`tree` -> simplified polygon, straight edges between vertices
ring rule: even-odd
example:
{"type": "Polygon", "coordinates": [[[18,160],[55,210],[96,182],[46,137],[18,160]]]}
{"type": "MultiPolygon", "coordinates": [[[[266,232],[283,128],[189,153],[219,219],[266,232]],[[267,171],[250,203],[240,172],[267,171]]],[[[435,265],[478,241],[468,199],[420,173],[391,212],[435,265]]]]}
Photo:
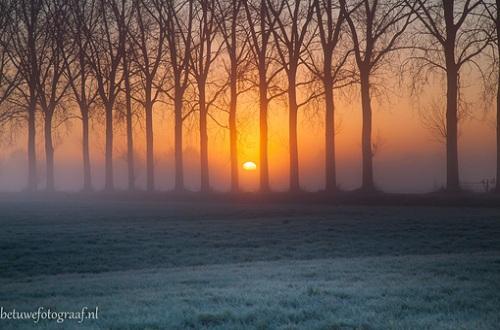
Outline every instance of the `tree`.
{"type": "MultiPolygon", "coordinates": [[[[18,83],[18,74],[9,58],[8,48],[10,47],[11,37],[9,31],[9,27],[12,23],[12,17],[14,5],[11,1],[2,0],[0,3],[0,106],[7,101],[10,96],[15,89],[18,83]]],[[[12,111],[5,111],[1,108],[0,117],[0,124],[8,121],[12,111]]]]}
{"type": "Polygon", "coordinates": [[[280,1],[277,5],[270,0],[268,0],[268,5],[271,13],[276,20],[276,29],[273,29],[273,33],[276,43],[279,61],[285,72],[287,77],[287,87],[289,119],[290,170],[290,191],[295,192],[300,189],[299,180],[299,164],[298,149],[297,126],[297,117],[299,108],[309,102],[299,103],[297,94],[298,78],[298,72],[305,50],[308,46],[309,41],[306,41],[314,11],[314,1],[310,0],[280,1]]]}
{"type": "MultiPolygon", "coordinates": [[[[191,52],[193,45],[192,37],[193,23],[193,1],[166,1],[164,8],[164,14],[159,17],[159,24],[165,26],[169,57],[169,62],[168,69],[171,70],[173,81],[172,92],[166,92],[167,96],[174,102],[174,114],[175,166],[175,185],[174,189],[179,192],[184,190],[183,151],[183,122],[187,116],[184,113],[184,96],[189,83],[191,52]]],[[[161,5],[163,0],[154,3],[157,8],[161,5]]]]}
{"type": "Polygon", "coordinates": [[[493,52],[492,70],[495,75],[496,93],[496,106],[497,126],[496,130],[497,146],[496,183],[495,192],[500,194],[500,0],[492,0],[488,1],[483,1],[484,13],[485,17],[491,22],[493,32],[491,36],[492,54],[493,52]]]}
{"type": "MultiPolygon", "coordinates": [[[[131,68],[134,57],[133,52],[133,46],[127,40],[125,43],[125,50],[122,58],[123,88],[125,104],[125,117],[126,125],[127,147],[127,155],[128,181],[128,190],[131,191],[135,190],[135,165],[134,148],[133,125],[133,112],[132,105],[133,93],[132,78],[133,74],[131,68]]],[[[128,24],[124,22],[120,23],[126,25],[122,28],[128,31],[128,24]]],[[[149,185],[147,189],[150,189],[149,185]]]]}
{"type": "Polygon", "coordinates": [[[15,2],[15,7],[12,13],[12,20],[18,24],[8,24],[8,34],[12,36],[10,46],[7,51],[10,61],[17,71],[21,80],[16,89],[16,100],[12,101],[18,106],[24,108],[26,112],[28,131],[27,147],[28,159],[28,174],[27,191],[33,191],[37,189],[38,182],[35,138],[36,136],[36,120],[38,83],[40,66],[39,62],[40,50],[43,45],[42,21],[42,0],[21,0],[15,2]]]}
{"type": "Polygon", "coordinates": [[[411,8],[406,5],[405,1],[395,0],[357,0],[348,3],[344,0],[340,0],[342,13],[348,25],[353,45],[353,50],[360,83],[362,112],[362,190],[369,191],[375,190],[373,171],[372,118],[372,108],[371,101],[373,85],[371,78],[381,67],[388,56],[392,53],[401,49],[400,40],[405,31],[412,21],[411,8]]]}
{"type": "Polygon", "coordinates": [[[97,7],[98,13],[89,24],[85,28],[85,33],[86,37],[89,42],[89,50],[86,55],[96,81],[100,101],[104,107],[105,115],[105,133],[106,137],[105,148],[105,190],[110,191],[114,189],[113,168],[113,113],[115,102],[120,91],[120,87],[122,78],[120,75],[120,67],[125,50],[125,40],[127,32],[121,22],[125,21],[126,11],[126,0],[97,0],[97,7]]]}
{"type": "Polygon", "coordinates": [[[220,53],[221,47],[215,44],[215,40],[217,33],[216,13],[215,0],[197,0],[194,5],[194,16],[198,25],[193,36],[193,44],[191,52],[190,63],[191,73],[196,83],[197,95],[197,106],[199,113],[200,155],[201,181],[201,192],[206,192],[210,191],[209,174],[208,149],[208,130],[207,121],[209,114],[209,110],[222,90],[213,93],[213,97],[209,97],[207,88],[209,83],[209,75],[212,65],[220,53]]]}
{"type": "Polygon", "coordinates": [[[121,13],[117,18],[118,41],[123,43],[123,51],[119,68],[121,75],[120,83],[118,86],[118,97],[116,101],[116,113],[120,120],[125,120],[127,145],[126,158],[128,176],[128,190],[131,191],[135,190],[135,161],[134,146],[133,123],[133,100],[136,90],[133,82],[137,71],[132,64],[136,61],[135,45],[132,39],[136,32],[133,28],[133,20],[135,16],[135,11],[137,7],[133,4],[125,3],[121,8],[121,13]],[[124,107],[125,111],[122,110],[124,107]]]}
{"type": "Polygon", "coordinates": [[[15,68],[9,57],[8,50],[10,46],[12,36],[9,32],[9,26],[13,24],[12,17],[14,8],[14,2],[9,0],[0,0],[0,137],[3,137],[5,127],[14,128],[15,123],[19,120],[23,120],[24,111],[18,107],[13,105],[10,98],[16,89],[20,81],[18,72],[15,68]]]}
{"type": "Polygon", "coordinates": [[[54,150],[52,132],[53,119],[58,108],[64,109],[61,105],[61,101],[66,95],[69,85],[68,80],[63,78],[66,71],[65,51],[66,29],[66,16],[69,8],[66,2],[58,0],[50,0],[43,3],[42,8],[44,20],[41,31],[43,48],[37,48],[36,52],[38,57],[39,68],[36,78],[36,83],[38,102],[43,115],[44,123],[44,136],[46,167],[46,191],[54,191],[55,187],[54,176],[54,150]]]}
{"type": "Polygon", "coordinates": [[[229,60],[229,71],[228,69],[230,95],[229,108],[229,124],[230,146],[231,170],[231,191],[236,192],[239,188],[239,179],[238,172],[239,168],[237,142],[238,144],[237,120],[236,120],[238,96],[242,92],[239,87],[240,78],[243,74],[243,65],[246,59],[247,51],[246,40],[241,38],[241,11],[243,4],[243,0],[233,0],[227,1],[217,0],[219,14],[218,17],[218,24],[229,60]]]}
{"type": "Polygon", "coordinates": [[[466,0],[462,1],[448,0],[416,0],[406,2],[411,6],[421,25],[420,34],[424,43],[415,46],[422,51],[422,55],[413,57],[422,63],[423,67],[440,70],[446,77],[446,149],[447,179],[446,190],[452,192],[460,190],[459,177],[458,150],[458,115],[460,92],[460,71],[468,63],[475,65],[474,59],[487,47],[488,36],[482,33],[481,25],[485,22],[477,15],[473,15],[480,5],[481,1],[466,0]]]}
{"type": "Polygon", "coordinates": [[[259,97],[259,132],[260,146],[259,150],[260,184],[260,190],[267,193],[270,189],[269,178],[268,147],[268,116],[269,104],[273,98],[279,95],[270,96],[270,86],[272,81],[281,70],[270,72],[270,55],[272,46],[271,39],[276,20],[269,12],[267,0],[256,0],[256,3],[249,1],[243,1],[247,22],[247,26],[248,42],[251,53],[251,61],[253,62],[258,74],[258,83],[257,85],[259,97]]]}
{"type": "Polygon", "coordinates": [[[146,130],[146,151],[147,191],[154,191],[154,173],[153,108],[160,96],[161,87],[165,84],[167,70],[160,71],[161,65],[164,61],[164,56],[163,52],[164,48],[166,33],[166,25],[162,23],[161,17],[164,13],[162,2],[145,0],[134,0],[133,5],[135,9],[134,22],[135,30],[128,33],[134,47],[134,65],[137,69],[137,75],[140,80],[141,92],[138,97],[134,97],[143,107],[145,112],[146,130]]]}
{"type": "Polygon", "coordinates": [[[305,63],[313,73],[322,83],[324,92],[325,112],[325,170],[326,178],[325,191],[332,192],[337,189],[335,151],[335,104],[334,89],[340,87],[350,82],[346,80],[346,73],[342,70],[349,56],[350,52],[339,47],[344,33],[343,29],[344,19],[339,3],[333,0],[319,0],[315,2],[315,10],[316,22],[318,29],[318,36],[320,47],[321,59],[316,61],[314,53],[309,52],[310,61],[305,63]]]}
{"type": "Polygon", "coordinates": [[[94,0],[72,0],[71,2],[69,31],[71,43],[65,53],[66,69],[66,74],[74,100],[78,107],[80,113],[82,125],[82,150],[83,172],[83,191],[92,191],[92,181],[90,157],[90,118],[92,110],[95,106],[96,100],[98,94],[95,80],[92,74],[91,67],[86,55],[90,50],[89,40],[85,36],[85,27],[92,28],[90,22],[92,22],[97,9],[94,0]]]}

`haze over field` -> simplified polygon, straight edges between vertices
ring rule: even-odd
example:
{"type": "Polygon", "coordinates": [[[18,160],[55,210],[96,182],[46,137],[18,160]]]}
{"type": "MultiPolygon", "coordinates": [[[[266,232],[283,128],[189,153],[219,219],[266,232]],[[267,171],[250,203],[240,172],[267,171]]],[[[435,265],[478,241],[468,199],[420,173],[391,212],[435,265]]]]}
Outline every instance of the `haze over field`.
{"type": "MultiPolygon", "coordinates": [[[[413,103],[411,98],[394,96],[393,103],[375,104],[374,133],[381,142],[380,150],[375,157],[375,179],[380,188],[390,192],[424,192],[441,188],[445,182],[445,145],[436,138],[435,134],[424,127],[418,109],[423,107],[413,103]]],[[[495,141],[494,114],[478,102],[472,114],[472,118],[463,123],[460,139],[460,161],[461,177],[464,182],[478,183],[482,180],[495,178],[495,141]]],[[[339,127],[337,135],[338,171],[339,186],[346,189],[354,189],[360,185],[361,164],[360,143],[360,117],[359,105],[354,103],[338,106],[339,127]]],[[[301,182],[305,189],[315,191],[324,187],[324,147],[321,116],[309,110],[300,122],[299,130],[301,182]]],[[[69,124],[69,133],[63,125],[55,147],[56,185],[61,190],[81,190],[81,132],[79,122],[73,119],[69,124]]],[[[156,166],[158,189],[173,189],[173,140],[172,113],[168,107],[160,105],[155,108],[155,134],[156,166]]],[[[288,148],[285,110],[277,106],[272,111],[270,127],[272,139],[270,149],[271,185],[277,190],[285,190],[288,185],[288,148]]],[[[0,191],[25,189],[27,167],[24,143],[26,137],[20,133],[12,145],[4,145],[0,152],[0,191]]],[[[258,187],[258,123],[250,117],[256,113],[256,106],[249,103],[243,105],[241,112],[240,161],[251,160],[257,162],[257,172],[247,172],[240,168],[242,189],[253,190],[258,187]]],[[[213,169],[211,174],[214,187],[219,190],[226,190],[230,187],[228,173],[230,166],[227,131],[213,124],[210,131],[210,165],[213,169]]],[[[185,161],[186,183],[191,190],[199,190],[199,156],[196,133],[186,133],[185,161]]],[[[103,127],[95,123],[92,142],[92,165],[95,188],[102,188],[104,183],[104,152],[103,127]]],[[[118,128],[115,158],[117,186],[123,189],[127,188],[127,167],[124,155],[126,149],[123,124],[118,128]]],[[[137,123],[136,142],[137,185],[145,188],[145,149],[142,127],[137,123]]],[[[43,183],[43,144],[38,144],[40,167],[43,183]]],[[[475,184],[464,188],[483,189],[482,185],[475,184]]]]}

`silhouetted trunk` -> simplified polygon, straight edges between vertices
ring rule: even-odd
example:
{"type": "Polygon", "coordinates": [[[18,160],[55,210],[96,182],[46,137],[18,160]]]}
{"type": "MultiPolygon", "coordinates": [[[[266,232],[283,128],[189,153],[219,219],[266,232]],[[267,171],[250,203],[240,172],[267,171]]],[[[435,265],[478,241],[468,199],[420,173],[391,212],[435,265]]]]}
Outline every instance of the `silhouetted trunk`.
{"type": "Polygon", "coordinates": [[[55,187],[54,180],[54,151],[52,139],[52,115],[51,110],[45,114],[44,123],[45,152],[46,160],[46,190],[50,192],[54,191],[55,187]]]}
{"type": "Polygon", "coordinates": [[[83,169],[83,191],[92,191],[91,174],[90,154],[89,131],[89,118],[88,109],[81,109],[82,119],[82,147],[83,169]]]}
{"type": "Polygon", "coordinates": [[[237,86],[236,55],[234,54],[234,58],[231,65],[230,90],[229,122],[230,144],[231,172],[231,189],[233,192],[237,192],[239,188],[238,161],[237,138],[236,111],[237,111],[237,86]]]}
{"type": "Polygon", "coordinates": [[[146,151],[147,157],[146,161],[147,181],[147,191],[154,191],[154,150],[153,127],[153,105],[151,93],[151,84],[147,84],[145,93],[146,95],[145,109],[146,121],[146,151]]]}
{"type": "MultiPolygon", "coordinates": [[[[500,181],[499,183],[500,177],[500,61],[497,61],[497,96],[496,94],[497,102],[496,106],[497,108],[497,142],[497,164],[496,187],[495,189],[496,193],[500,193],[500,181]]],[[[497,55],[500,56],[500,0],[497,0],[496,3],[496,37],[497,55]]]]}
{"type": "Polygon", "coordinates": [[[455,53],[455,46],[457,33],[454,21],[454,1],[443,1],[444,16],[447,38],[444,47],[444,52],[446,65],[447,85],[446,125],[446,150],[447,172],[447,182],[446,191],[453,192],[460,190],[459,183],[458,152],[458,72],[459,68],[456,64],[455,53]]]}
{"type": "Polygon", "coordinates": [[[290,170],[290,192],[296,192],[300,190],[299,179],[299,170],[298,149],[297,126],[297,116],[298,108],[297,104],[296,85],[295,76],[291,76],[289,79],[288,95],[289,109],[289,136],[290,170]]]}
{"type": "MultiPolygon", "coordinates": [[[[327,76],[324,81],[325,97],[325,169],[326,183],[325,190],[328,192],[334,192],[336,189],[336,172],[335,149],[335,118],[334,113],[335,109],[334,106],[333,83],[331,77],[327,76]]],[[[331,71],[331,67],[325,64],[325,74],[331,71]]]]}
{"type": "MultiPolygon", "coordinates": [[[[35,191],[37,188],[37,184],[38,180],[37,176],[36,159],[36,143],[35,139],[36,135],[36,100],[34,96],[31,96],[30,102],[28,110],[28,180],[27,191],[35,191]]],[[[30,91],[31,95],[34,95],[34,91],[30,91]]]]}
{"type": "Polygon", "coordinates": [[[458,119],[457,115],[458,111],[458,74],[456,69],[448,67],[447,70],[447,99],[446,122],[446,132],[447,166],[447,191],[453,192],[460,190],[459,181],[458,154],[458,119]]]}
{"type": "Polygon", "coordinates": [[[268,156],[268,120],[267,122],[268,113],[267,81],[265,70],[259,69],[259,100],[260,104],[259,119],[260,145],[260,189],[262,192],[266,192],[270,191],[269,179],[268,156]]]}
{"type": "Polygon", "coordinates": [[[128,177],[128,189],[131,191],[135,190],[135,176],[134,161],[133,138],[133,126],[132,119],[131,90],[129,73],[128,68],[128,61],[126,60],[127,54],[124,57],[124,78],[126,105],[126,121],[127,143],[127,155],[128,177]]]}
{"type": "Polygon", "coordinates": [[[176,87],[176,93],[174,102],[175,122],[175,181],[175,191],[179,192],[185,189],[184,185],[183,164],[183,136],[182,132],[183,128],[183,117],[182,113],[183,111],[182,96],[180,95],[179,88],[176,87]]]}
{"type": "Polygon", "coordinates": [[[127,104],[126,118],[127,124],[126,122],[127,129],[126,127],[127,135],[127,157],[128,179],[128,190],[132,191],[135,190],[135,176],[134,161],[133,138],[132,115],[131,111],[131,107],[127,104]]]}
{"type": "Polygon", "coordinates": [[[360,77],[362,109],[362,190],[371,191],[375,189],[374,185],[373,170],[372,132],[372,114],[370,92],[369,73],[362,71],[360,73],[360,77]]]}
{"type": "MultiPolygon", "coordinates": [[[[499,183],[500,177],[500,68],[497,69],[499,69],[499,73],[497,79],[497,94],[496,98],[497,100],[496,104],[497,110],[496,108],[497,122],[497,156],[496,187],[496,192],[500,194],[500,181],[499,183]]],[[[500,52],[500,48],[499,46],[499,50],[500,52]]]]}
{"type": "Polygon", "coordinates": [[[105,190],[110,191],[114,190],[113,167],[113,109],[112,105],[107,104],[105,110],[106,114],[105,117],[105,190]]]}
{"type": "Polygon", "coordinates": [[[207,116],[206,99],[205,82],[200,82],[198,87],[199,89],[199,100],[200,122],[200,148],[201,182],[201,192],[209,192],[210,188],[209,179],[208,146],[207,116]]]}

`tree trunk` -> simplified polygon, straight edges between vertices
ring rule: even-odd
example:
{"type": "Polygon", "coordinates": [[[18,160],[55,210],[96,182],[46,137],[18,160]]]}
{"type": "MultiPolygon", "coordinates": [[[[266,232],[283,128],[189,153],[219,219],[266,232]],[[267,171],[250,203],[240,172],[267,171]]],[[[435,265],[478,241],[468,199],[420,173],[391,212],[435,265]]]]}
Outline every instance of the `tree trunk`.
{"type": "Polygon", "coordinates": [[[146,92],[146,104],[145,108],[146,122],[146,148],[147,158],[146,162],[147,172],[147,191],[154,191],[154,150],[153,127],[153,105],[151,101],[151,93],[146,92]]]}
{"type": "Polygon", "coordinates": [[[105,132],[106,137],[105,148],[105,191],[114,191],[113,164],[113,110],[112,105],[106,105],[105,132]]]}
{"type": "Polygon", "coordinates": [[[447,67],[447,98],[446,121],[446,139],[447,183],[446,190],[450,192],[455,192],[460,190],[459,179],[458,154],[458,76],[458,72],[454,64],[447,67]]]}
{"type": "Polygon", "coordinates": [[[295,77],[289,77],[288,97],[289,105],[289,149],[290,157],[290,192],[297,192],[300,190],[299,179],[299,170],[298,149],[297,126],[297,116],[298,108],[297,104],[296,87],[295,77]]]}
{"type": "MultiPolygon", "coordinates": [[[[497,109],[497,166],[496,185],[495,192],[500,194],[500,133],[500,61],[498,61],[497,64],[498,65],[497,70],[497,105],[496,103],[497,109]]],[[[500,56],[500,0],[497,0],[496,3],[496,33],[497,55],[500,56]]]]}
{"type": "Polygon", "coordinates": [[[499,183],[500,177],[500,72],[497,78],[497,173],[495,191],[496,193],[500,193],[500,181],[499,183]]]}
{"type": "MultiPolygon", "coordinates": [[[[34,96],[32,96],[30,100],[28,111],[28,180],[27,191],[34,191],[37,189],[38,177],[37,179],[36,156],[36,143],[35,139],[36,135],[36,100],[34,96]]],[[[35,94],[32,90],[31,95],[35,94]]]]}
{"type": "Polygon", "coordinates": [[[53,192],[55,188],[54,179],[54,151],[52,137],[52,115],[51,111],[47,111],[45,115],[44,122],[44,133],[45,143],[46,165],[46,190],[49,192],[53,192]]]}
{"type": "Polygon", "coordinates": [[[455,52],[457,32],[454,21],[454,1],[443,1],[444,18],[447,38],[444,47],[444,52],[446,65],[447,85],[446,125],[446,149],[447,179],[446,190],[449,192],[455,192],[460,190],[459,179],[458,156],[458,71],[459,69],[455,62],[455,52]]]}
{"type": "Polygon", "coordinates": [[[131,191],[135,190],[135,174],[134,161],[133,138],[132,112],[131,108],[130,101],[127,96],[126,115],[126,120],[127,142],[127,155],[128,177],[128,190],[131,191]]]}
{"type": "MultiPolygon", "coordinates": [[[[132,108],[131,99],[132,101],[128,62],[127,59],[127,55],[124,55],[123,60],[124,74],[124,78],[126,105],[126,121],[127,143],[127,154],[128,176],[128,190],[131,191],[135,190],[135,174],[133,142],[133,133],[132,112],[132,108]]],[[[147,114],[146,116],[146,122],[147,120],[147,114]]]]}
{"type": "MultiPolygon", "coordinates": [[[[336,172],[335,149],[335,124],[334,107],[333,84],[331,78],[327,77],[324,82],[325,96],[325,171],[326,181],[325,190],[328,192],[334,192],[336,189],[336,172]]],[[[331,69],[324,69],[329,70],[324,72],[332,72],[331,69]]]]}
{"type": "Polygon", "coordinates": [[[89,118],[88,109],[81,109],[82,119],[82,145],[83,167],[83,191],[92,191],[91,174],[90,154],[89,131],[89,118]]]}
{"type": "Polygon", "coordinates": [[[201,182],[201,186],[200,188],[203,193],[209,192],[210,188],[209,181],[208,146],[207,118],[207,113],[204,82],[201,82],[199,88],[199,100],[200,122],[200,148],[201,182]]]}
{"type": "Polygon", "coordinates": [[[175,111],[175,188],[174,186],[175,191],[180,192],[185,189],[184,185],[183,164],[183,136],[182,131],[183,121],[182,110],[183,112],[182,96],[179,90],[180,88],[176,86],[176,92],[174,104],[175,108],[174,113],[175,111]]]}
{"type": "Polygon", "coordinates": [[[500,193],[500,181],[499,183],[500,177],[500,69],[499,72],[497,79],[497,94],[496,98],[497,102],[496,106],[497,124],[497,159],[496,180],[496,190],[495,188],[496,193],[500,193]]]}
{"type": "Polygon", "coordinates": [[[29,78],[27,82],[29,89],[28,120],[28,178],[27,191],[33,191],[37,190],[38,181],[37,172],[36,145],[36,122],[37,100],[37,95],[36,88],[39,77],[37,66],[37,56],[35,36],[36,32],[36,20],[37,16],[32,16],[31,19],[35,19],[34,24],[29,24],[28,30],[27,43],[28,51],[27,56],[30,63],[29,78]]]}
{"type": "Polygon", "coordinates": [[[259,99],[260,105],[259,118],[260,146],[260,192],[266,192],[270,191],[269,179],[268,156],[268,124],[267,119],[268,109],[267,86],[267,82],[264,68],[263,70],[259,69],[259,99]]]}
{"type": "Polygon", "coordinates": [[[237,137],[236,117],[237,105],[237,81],[236,62],[231,65],[230,95],[229,120],[230,142],[231,171],[231,192],[237,192],[239,188],[238,162],[237,137]]]}
{"type": "Polygon", "coordinates": [[[372,113],[370,96],[369,73],[367,72],[361,72],[361,88],[362,110],[362,190],[367,191],[373,191],[375,188],[373,174],[373,162],[372,139],[372,113]]]}

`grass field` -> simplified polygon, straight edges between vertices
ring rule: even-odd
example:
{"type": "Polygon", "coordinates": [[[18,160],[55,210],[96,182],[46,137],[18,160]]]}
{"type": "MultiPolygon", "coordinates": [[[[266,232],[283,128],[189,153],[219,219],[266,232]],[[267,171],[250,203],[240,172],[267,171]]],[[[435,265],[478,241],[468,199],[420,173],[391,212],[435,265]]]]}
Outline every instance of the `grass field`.
{"type": "Polygon", "coordinates": [[[67,320],[60,324],[46,320],[36,324],[31,320],[0,320],[0,329],[72,329],[76,328],[135,329],[497,329],[500,321],[500,210],[485,208],[376,207],[307,205],[267,205],[216,203],[101,202],[79,201],[53,202],[43,201],[2,201],[0,207],[0,304],[5,310],[36,311],[40,306],[58,311],[78,311],[84,306],[99,307],[99,318],[78,324],[77,320],[67,320]]]}

